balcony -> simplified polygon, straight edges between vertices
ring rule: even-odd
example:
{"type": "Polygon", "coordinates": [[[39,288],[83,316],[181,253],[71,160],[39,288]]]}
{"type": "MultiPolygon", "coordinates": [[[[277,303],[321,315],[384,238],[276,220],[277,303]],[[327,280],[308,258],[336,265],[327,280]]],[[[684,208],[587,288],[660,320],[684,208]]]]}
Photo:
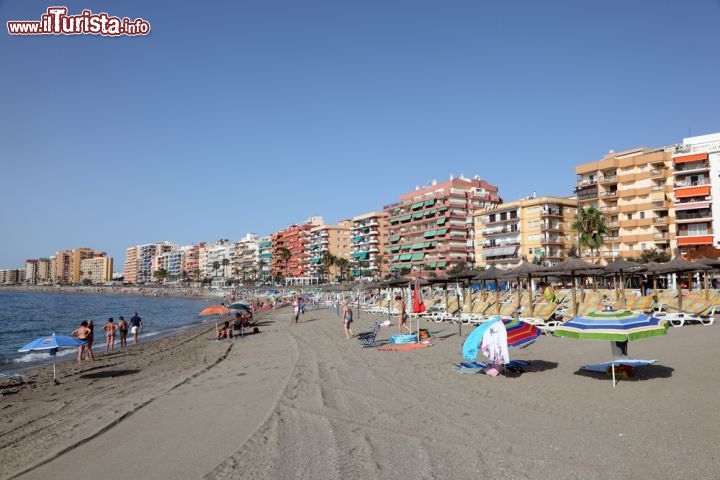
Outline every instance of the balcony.
{"type": "Polygon", "coordinates": [[[669,208],[670,204],[671,203],[665,200],[664,200],[662,201],[653,201],[651,204],[651,209],[654,210],[665,210],[669,208]]]}
{"type": "Polygon", "coordinates": [[[619,222],[617,221],[610,221],[606,223],[606,226],[610,228],[618,228],[619,226],[619,222]]]}
{"type": "Polygon", "coordinates": [[[667,176],[667,170],[665,169],[654,169],[650,171],[650,177],[651,179],[664,178],[667,176]]]}
{"type": "Polygon", "coordinates": [[[486,237],[491,236],[500,235],[511,234],[515,234],[519,233],[519,229],[515,229],[503,228],[504,229],[489,231],[485,231],[481,234],[486,237]]]}
{"type": "Polygon", "coordinates": [[[558,209],[546,209],[541,212],[541,216],[550,216],[561,217],[562,215],[562,211],[558,209]]]}
{"type": "Polygon", "coordinates": [[[591,178],[583,178],[576,181],[576,187],[581,188],[590,186],[597,185],[597,178],[593,177],[591,178]]]}
{"type": "Polygon", "coordinates": [[[711,184],[709,180],[708,178],[708,180],[698,181],[675,182],[675,188],[682,188],[698,186],[707,186],[711,184]]]}
{"type": "Polygon", "coordinates": [[[594,200],[598,198],[598,194],[597,190],[592,190],[594,191],[584,193],[580,193],[576,191],[578,201],[587,201],[594,200]]]}
{"type": "Polygon", "coordinates": [[[656,217],[654,218],[653,219],[653,225],[667,225],[668,221],[668,218],[666,217],[656,217]]]}
{"type": "Polygon", "coordinates": [[[611,174],[609,175],[604,175],[600,177],[600,183],[617,183],[617,175],[615,174],[611,174]]]}
{"type": "Polygon", "coordinates": [[[705,171],[709,170],[710,166],[709,167],[709,162],[690,162],[692,163],[680,164],[675,165],[675,174],[681,173],[698,172],[705,171]]]}
{"type": "Polygon", "coordinates": [[[615,205],[611,206],[606,206],[600,207],[600,211],[604,213],[612,213],[617,212],[617,206],[615,205]]]}
{"type": "Polygon", "coordinates": [[[669,233],[667,232],[663,232],[661,233],[655,233],[653,234],[653,238],[655,241],[659,241],[664,243],[668,241],[669,241],[669,233]]]}
{"type": "Polygon", "coordinates": [[[610,191],[606,191],[601,193],[601,196],[604,198],[614,198],[618,196],[618,191],[616,190],[612,190],[610,191]]]}

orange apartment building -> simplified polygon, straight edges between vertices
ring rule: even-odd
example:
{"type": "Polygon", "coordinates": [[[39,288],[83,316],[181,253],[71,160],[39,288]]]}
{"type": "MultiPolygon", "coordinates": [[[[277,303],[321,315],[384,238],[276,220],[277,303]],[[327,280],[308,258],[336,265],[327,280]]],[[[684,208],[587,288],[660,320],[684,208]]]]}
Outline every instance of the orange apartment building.
{"type": "Polygon", "coordinates": [[[292,225],[284,229],[277,232],[272,235],[272,257],[271,270],[273,276],[280,276],[288,278],[292,277],[296,278],[305,277],[309,274],[309,265],[310,261],[309,248],[309,242],[310,232],[316,225],[307,223],[306,224],[292,225]],[[287,264],[283,261],[279,253],[283,248],[287,248],[291,252],[291,257],[287,264]]]}
{"type": "MultiPolygon", "coordinates": [[[[605,238],[605,243],[600,249],[598,260],[605,263],[619,257],[636,257],[646,250],[670,251],[676,244],[675,214],[673,209],[674,197],[672,148],[637,148],[621,152],[609,152],[602,160],[581,165],[576,167],[577,181],[575,191],[579,210],[593,206],[602,212],[610,232],[605,238]]],[[[589,249],[582,248],[582,257],[591,257],[589,249]]]]}
{"type": "Polygon", "coordinates": [[[388,272],[387,258],[382,255],[386,248],[386,242],[387,212],[371,212],[355,216],[352,220],[352,248],[351,253],[352,273],[353,277],[382,277],[388,272]]]}
{"type": "Polygon", "coordinates": [[[433,181],[428,185],[402,195],[399,202],[385,206],[383,210],[387,215],[387,245],[384,256],[389,260],[390,273],[402,273],[415,272],[421,275],[428,275],[432,272],[439,273],[455,265],[463,263],[473,265],[474,260],[473,231],[473,216],[476,210],[484,210],[502,202],[499,196],[497,187],[477,177],[470,179],[462,176],[439,183],[433,181]]]}

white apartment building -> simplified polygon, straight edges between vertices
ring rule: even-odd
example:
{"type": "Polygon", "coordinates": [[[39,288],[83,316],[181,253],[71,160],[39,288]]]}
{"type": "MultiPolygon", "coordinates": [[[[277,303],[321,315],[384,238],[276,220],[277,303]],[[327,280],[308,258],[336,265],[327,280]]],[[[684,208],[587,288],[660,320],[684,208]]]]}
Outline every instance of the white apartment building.
{"type": "Polygon", "coordinates": [[[683,253],[704,246],[720,247],[720,133],[684,138],[682,145],[676,146],[673,156],[675,201],[674,208],[676,216],[677,236],[677,243],[683,253]]]}

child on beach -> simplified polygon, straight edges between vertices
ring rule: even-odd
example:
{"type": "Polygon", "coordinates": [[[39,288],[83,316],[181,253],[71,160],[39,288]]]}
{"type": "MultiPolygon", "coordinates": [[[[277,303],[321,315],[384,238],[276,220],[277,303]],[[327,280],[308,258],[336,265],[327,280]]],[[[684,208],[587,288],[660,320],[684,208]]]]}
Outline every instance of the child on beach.
{"type": "Polygon", "coordinates": [[[407,329],[408,333],[412,333],[412,330],[408,327],[407,323],[408,315],[406,311],[406,303],[401,295],[397,295],[395,299],[397,301],[399,316],[399,320],[398,329],[400,334],[404,333],[403,332],[403,327],[407,329]]]}
{"type": "Polygon", "coordinates": [[[118,328],[118,326],[114,324],[113,318],[109,318],[103,328],[105,332],[106,336],[106,353],[114,349],[114,343],[116,331],[118,328]]]}

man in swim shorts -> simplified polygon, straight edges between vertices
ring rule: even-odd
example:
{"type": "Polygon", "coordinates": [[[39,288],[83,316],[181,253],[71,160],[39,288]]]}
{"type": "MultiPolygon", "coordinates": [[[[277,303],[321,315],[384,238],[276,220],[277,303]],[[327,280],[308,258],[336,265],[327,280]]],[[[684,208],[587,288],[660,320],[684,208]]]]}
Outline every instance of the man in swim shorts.
{"type": "Polygon", "coordinates": [[[142,321],[137,312],[135,312],[134,316],[130,320],[130,330],[133,336],[134,343],[139,343],[139,332],[142,331],[143,327],[142,321]]]}

